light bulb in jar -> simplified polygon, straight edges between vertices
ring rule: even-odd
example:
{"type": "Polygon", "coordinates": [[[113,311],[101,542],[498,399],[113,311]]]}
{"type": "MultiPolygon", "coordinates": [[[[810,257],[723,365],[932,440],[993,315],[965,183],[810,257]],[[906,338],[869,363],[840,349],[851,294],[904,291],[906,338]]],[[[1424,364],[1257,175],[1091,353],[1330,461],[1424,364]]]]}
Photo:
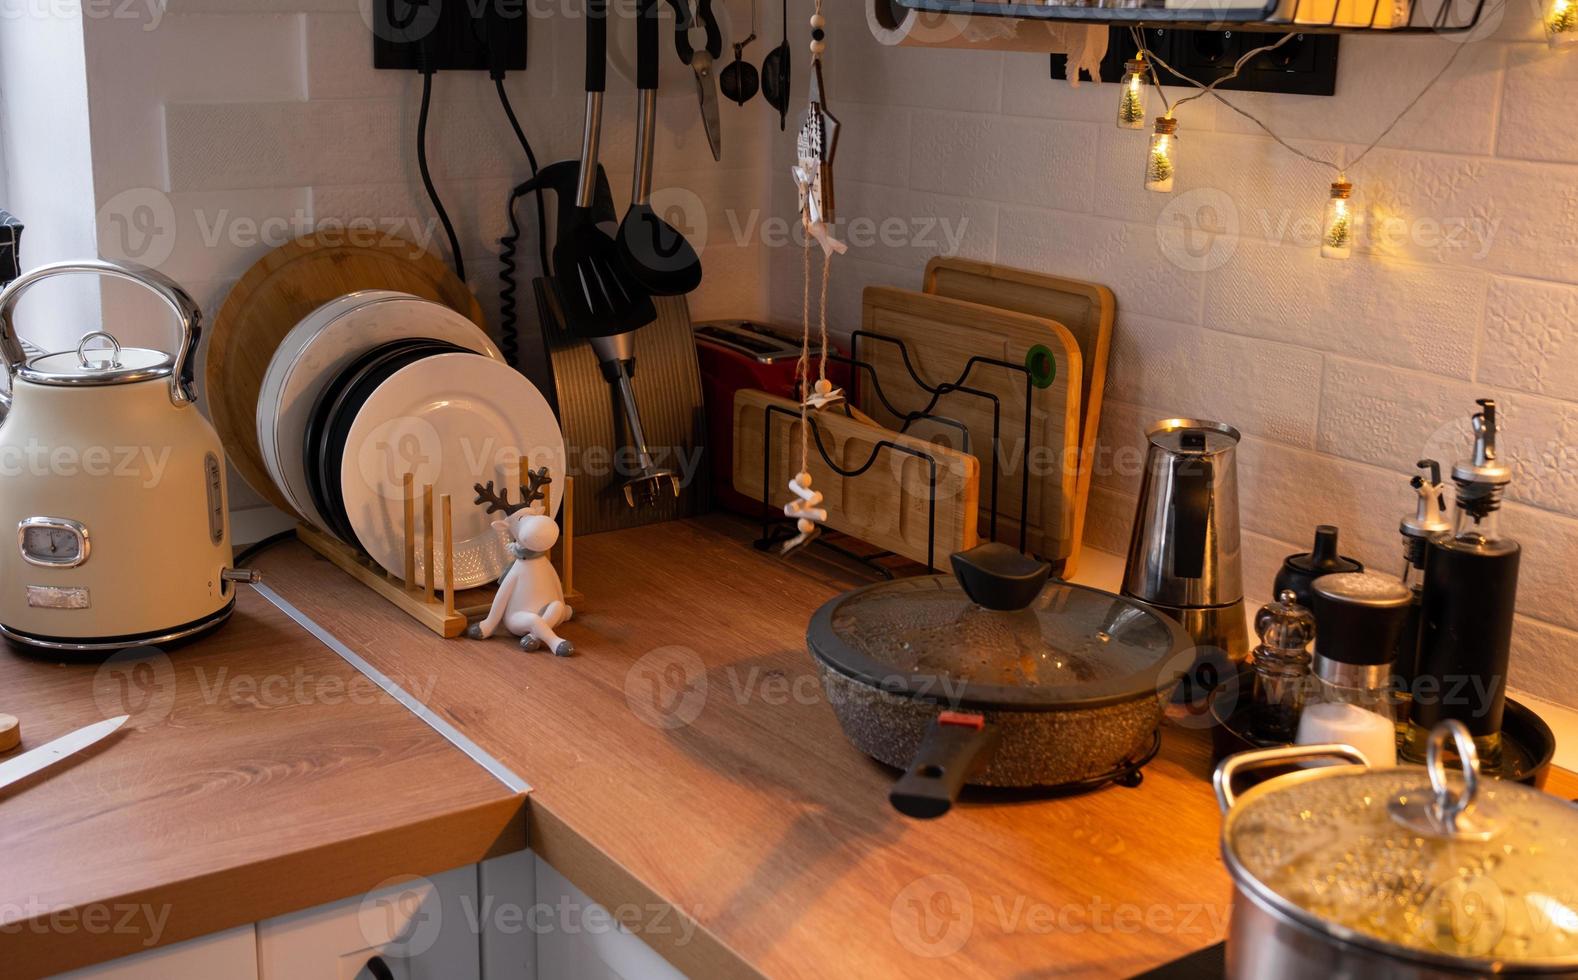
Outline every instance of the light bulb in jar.
{"type": "Polygon", "coordinates": [[[1332,184],[1323,222],[1321,253],[1324,258],[1347,259],[1351,257],[1355,234],[1353,209],[1351,198],[1353,185],[1343,178],[1332,184]]]}
{"type": "Polygon", "coordinates": [[[1573,0],[1552,0],[1550,9],[1545,19],[1545,25],[1549,44],[1554,47],[1578,43],[1578,3],[1573,0]]]}
{"type": "Polygon", "coordinates": [[[1176,166],[1177,120],[1168,115],[1156,119],[1147,157],[1144,186],[1147,190],[1168,194],[1173,190],[1176,166]]]}
{"type": "Polygon", "coordinates": [[[1136,58],[1125,63],[1125,73],[1120,86],[1120,103],[1117,115],[1117,126],[1124,129],[1139,130],[1145,128],[1147,118],[1147,106],[1146,65],[1142,59],[1136,58]]]}

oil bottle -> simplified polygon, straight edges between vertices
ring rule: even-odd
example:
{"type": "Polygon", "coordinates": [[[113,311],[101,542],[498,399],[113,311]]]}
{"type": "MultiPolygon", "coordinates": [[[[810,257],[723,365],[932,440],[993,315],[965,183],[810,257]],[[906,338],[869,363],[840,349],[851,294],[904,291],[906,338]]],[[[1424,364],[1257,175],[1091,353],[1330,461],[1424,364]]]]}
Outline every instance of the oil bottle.
{"type": "Polygon", "coordinates": [[[1405,759],[1423,761],[1429,730],[1442,720],[1457,719],[1468,727],[1486,771],[1496,771],[1501,761],[1501,732],[1521,550],[1517,542],[1501,535],[1499,520],[1503,493],[1511,478],[1511,469],[1498,460],[1496,446],[1498,427],[1495,401],[1481,398],[1480,411],[1473,416],[1474,445],[1472,457],[1455,465],[1451,476],[1456,486],[1456,511],[1452,533],[1427,540],[1421,612],[1421,630],[1405,759]]]}

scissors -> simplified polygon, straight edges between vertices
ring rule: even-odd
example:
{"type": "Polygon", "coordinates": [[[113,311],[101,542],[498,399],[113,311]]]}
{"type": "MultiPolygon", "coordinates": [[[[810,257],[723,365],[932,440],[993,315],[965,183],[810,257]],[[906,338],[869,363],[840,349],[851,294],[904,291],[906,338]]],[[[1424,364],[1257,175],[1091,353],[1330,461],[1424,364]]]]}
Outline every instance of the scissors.
{"type": "Polygon", "coordinates": [[[686,0],[668,0],[676,14],[675,46],[681,61],[693,70],[696,80],[697,94],[704,126],[712,155],[715,161],[721,161],[721,126],[719,113],[718,82],[714,69],[716,60],[721,57],[723,44],[721,30],[712,10],[712,0],[695,0],[694,17],[686,8],[686,0]],[[706,47],[697,51],[690,42],[689,31],[698,24],[706,30],[706,47]]]}

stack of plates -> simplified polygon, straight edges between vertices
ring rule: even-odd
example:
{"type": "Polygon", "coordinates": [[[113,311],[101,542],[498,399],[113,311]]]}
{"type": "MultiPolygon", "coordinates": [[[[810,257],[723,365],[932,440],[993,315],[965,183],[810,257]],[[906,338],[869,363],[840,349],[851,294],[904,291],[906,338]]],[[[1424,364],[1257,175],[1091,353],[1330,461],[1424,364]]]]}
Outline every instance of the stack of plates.
{"type": "MultiPolygon", "coordinates": [[[[548,513],[557,513],[564,485],[565,453],[562,435],[548,402],[530,382],[504,363],[499,350],[473,322],[442,305],[403,293],[374,290],[347,294],[320,307],[294,328],[273,356],[263,380],[257,411],[258,437],[267,470],[282,494],[310,524],[361,550],[392,574],[404,574],[405,474],[411,474],[417,496],[430,484],[435,497],[452,495],[455,589],[472,588],[495,580],[507,565],[506,540],[481,506],[473,505],[475,483],[491,481],[512,489],[518,482],[518,460],[525,455],[533,468],[546,466],[555,480],[549,487],[548,513]]],[[[424,529],[418,517],[415,544],[419,581],[426,581],[424,529]]],[[[435,527],[434,554],[444,554],[443,529],[435,527]]],[[[435,579],[437,588],[449,589],[440,569],[435,579]]]]}

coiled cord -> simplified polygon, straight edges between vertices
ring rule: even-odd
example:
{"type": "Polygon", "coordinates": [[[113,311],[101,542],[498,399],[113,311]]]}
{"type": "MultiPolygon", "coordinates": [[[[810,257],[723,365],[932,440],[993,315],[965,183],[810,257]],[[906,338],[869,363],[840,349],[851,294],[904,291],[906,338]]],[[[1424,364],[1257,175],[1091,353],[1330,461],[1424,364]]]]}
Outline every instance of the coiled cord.
{"type": "MultiPolygon", "coordinates": [[[[507,203],[507,214],[510,230],[500,241],[500,333],[500,347],[509,364],[515,364],[518,356],[517,267],[518,247],[521,231],[516,211],[516,203],[523,193],[518,186],[511,193],[507,203]]],[[[527,157],[533,178],[538,175],[539,168],[537,158],[511,105],[501,73],[494,78],[499,99],[512,128],[527,157]]],[[[542,188],[537,185],[535,192],[538,229],[538,246],[542,272],[546,276],[549,271],[545,203],[542,188]]]]}

